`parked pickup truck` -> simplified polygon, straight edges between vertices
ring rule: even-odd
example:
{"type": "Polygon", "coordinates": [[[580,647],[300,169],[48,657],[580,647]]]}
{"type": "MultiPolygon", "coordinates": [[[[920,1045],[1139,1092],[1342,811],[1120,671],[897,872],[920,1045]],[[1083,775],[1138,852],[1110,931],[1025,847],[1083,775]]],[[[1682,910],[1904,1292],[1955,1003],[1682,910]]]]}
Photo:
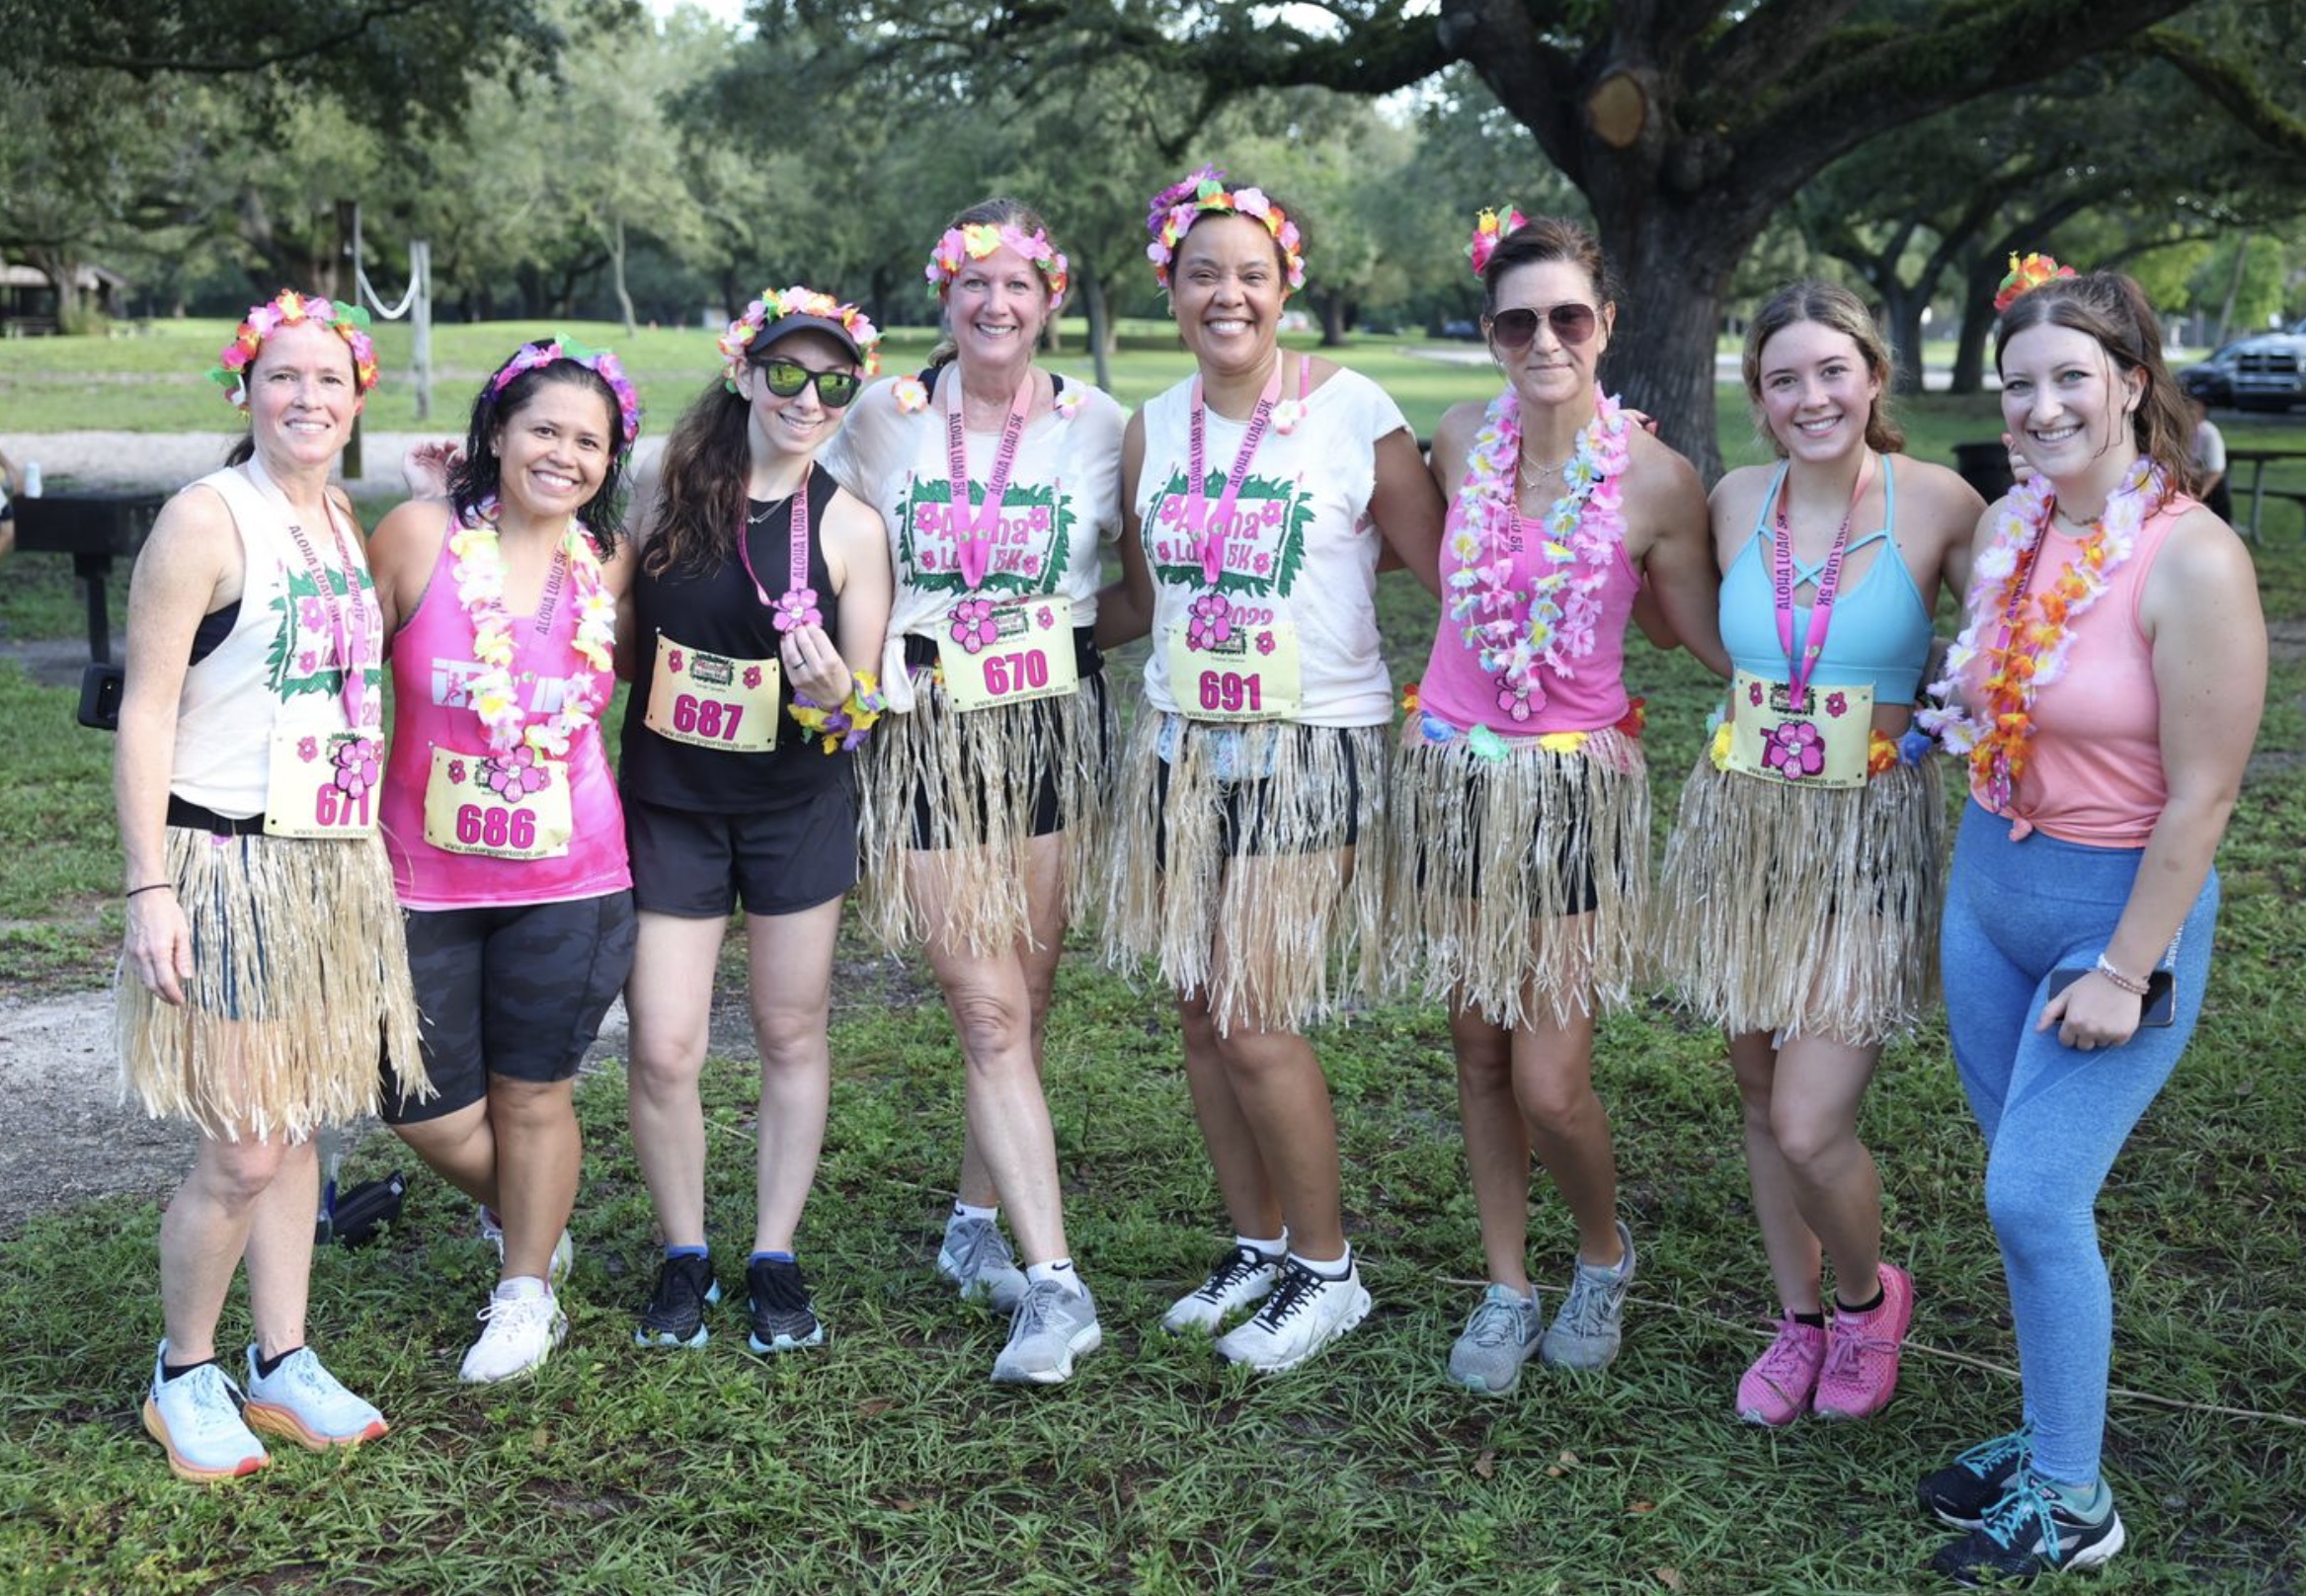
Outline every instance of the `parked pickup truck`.
{"type": "Polygon", "coordinates": [[[2243,341],[2233,349],[2230,365],[2234,405],[2243,410],[2286,410],[2295,405],[2306,404],[2306,321],[2301,321],[2286,332],[2269,333],[2243,341]]]}

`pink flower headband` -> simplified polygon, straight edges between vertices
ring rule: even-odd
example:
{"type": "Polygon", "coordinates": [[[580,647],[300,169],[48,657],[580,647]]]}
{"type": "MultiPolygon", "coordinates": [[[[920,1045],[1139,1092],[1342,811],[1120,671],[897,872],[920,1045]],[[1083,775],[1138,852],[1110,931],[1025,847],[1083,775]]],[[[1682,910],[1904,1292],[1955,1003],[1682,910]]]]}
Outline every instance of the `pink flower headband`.
{"type": "Polygon", "coordinates": [[[265,341],[284,325],[308,321],[327,327],[345,340],[354,357],[357,393],[363,396],[377,385],[380,375],[371,340],[365,330],[369,324],[368,313],[358,305],[341,306],[324,297],[303,295],[285,289],[271,302],[253,307],[221,352],[218,364],[207,376],[227,389],[230,403],[244,411],[249,405],[245,374],[265,341]]]}
{"type": "Polygon", "coordinates": [[[856,305],[837,302],[831,295],[797,284],[780,291],[766,288],[727,330],[717,342],[724,359],[723,376],[726,389],[735,394],[753,341],[769,323],[791,316],[804,316],[832,323],[842,329],[855,347],[868,376],[878,373],[877,348],[882,334],[856,305]]]}
{"type": "Polygon", "coordinates": [[[964,258],[982,260],[1004,244],[1035,265],[1049,284],[1051,315],[1063,305],[1070,278],[1068,258],[1054,249],[1045,232],[1038,228],[1029,235],[1010,224],[974,223],[948,229],[932,253],[924,274],[933,293],[958,277],[964,258]]]}
{"type": "Polygon", "coordinates": [[[1288,287],[1300,290],[1306,281],[1301,230],[1282,208],[1254,187],[1227,190],[1221,169],[1207,166],[1154,197],[1146,223],[1153,241],[1146,250],[1161,287],[1169,288],[1169,270],[1179,244],[1196,220],[1204,213],[1237,213],[1261,221],[1285,254],[1288,287]]]}
{"type": "Polygon", "coordinates": [[[2030,253],[2022,258],[2015,252],[2009,255],[2010,271],[2000,284],[1992,303],[1996,313],[2004,312],[2018,298],[2051,280],[2076,278],[2077,274],[2071,267],[2061,265],[2045,254],[2030,253]]]}
{"type": "Polygon", "coordinates": [[[630,452],[640,433],[643,413],[638,395],[614,353],[604,350],[592,350],[558,335],[553,341],[525,344],[490,378],[485,394],[493,405],[503,390],[524,371],[542,369],[564,359],[593,371],[611,389],[620,415],[623,437],[620,458],[630,452]]]}
{"type": "Polygon", "coordinates": [[[1505,205],[1502,219],[1497,211],[1485,208],[1479,212],[1474,230],[1466,251],[1474,275],[1481,278],[1495,250],[1504,239],[1528,224],[1528,218],[1509,202],[1505,205]]]}

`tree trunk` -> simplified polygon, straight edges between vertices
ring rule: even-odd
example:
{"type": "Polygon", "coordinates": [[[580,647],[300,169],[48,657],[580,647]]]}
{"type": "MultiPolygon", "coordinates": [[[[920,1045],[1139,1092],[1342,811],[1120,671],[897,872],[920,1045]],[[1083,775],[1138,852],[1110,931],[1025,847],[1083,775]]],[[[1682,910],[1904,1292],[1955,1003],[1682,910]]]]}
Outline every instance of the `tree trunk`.
{"type": "Polygon", "coordinates": [[[2003,273],[1999,257],[1988,252],[1975,259],[1964,273],[1963,312],[1949,387],[1950,394],[1973,395],[1982,391],[1986,344],[1997,318],[1990,305],[2003,273]]]}
{"type": "Polygon", "coordinates": [[[621,313],[623,334],[629,339],[637,332],[635,309],[629,291],[626,275],[627,249],[625,224],[619,216],[613,221],[606,234],[613,290],[621,313]]]}
{"type": "Polygon", "coordinates": [[[1732,272],[1758,231],[1700,205],[1661,204],[1653,195],[1623,206],[1595,201],[1605,251],[1626,286],[1601,373],[1604,386],[1620,392],[1627,403],[1658,422],[1658,435],[1692,461],[1710,487],[1723,467],[1716,435],[1716,337],[1732,272]]]}
{"type": "Polygon", "coordinates": [[[1096,385],[1110,392],[1112,384],[1112,358],[1114,343],[1109,307],[1101,277],[1087,261],[1083,260],[1075,269],[1075,280],[1080,291],[1088,326],[1087,337],[1092,357],[1096,385]]]}
{"type": "Polygon", "coordinates": [[[1892,394],[1903,395],[1921,392],[1924,387],[1923,326],[1921,313],[1928,303],[1930,284],[1908,285],[1897,279],[1894,263],[1887,263],[1875,281],[1883,301],[1882,320],[1891,351],[1892,394]]]}

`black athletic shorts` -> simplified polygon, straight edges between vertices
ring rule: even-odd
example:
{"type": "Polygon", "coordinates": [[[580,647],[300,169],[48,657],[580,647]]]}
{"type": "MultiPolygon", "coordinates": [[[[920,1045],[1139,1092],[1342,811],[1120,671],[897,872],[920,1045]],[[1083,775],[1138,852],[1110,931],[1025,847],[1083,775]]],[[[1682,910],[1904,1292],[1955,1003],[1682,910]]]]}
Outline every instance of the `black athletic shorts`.
{"type": "Polygon", "coordinates": [[[725,814],[667,808],[625,798],[624,813],[636,906],[642,911],[692,918],[725,918],[741,902],[746,914],[765,917],[798,913],[843,896],[858,878],[858,805],[854,781],[845,780],[823,787],[798,804],[757,813],[725,814]]]}

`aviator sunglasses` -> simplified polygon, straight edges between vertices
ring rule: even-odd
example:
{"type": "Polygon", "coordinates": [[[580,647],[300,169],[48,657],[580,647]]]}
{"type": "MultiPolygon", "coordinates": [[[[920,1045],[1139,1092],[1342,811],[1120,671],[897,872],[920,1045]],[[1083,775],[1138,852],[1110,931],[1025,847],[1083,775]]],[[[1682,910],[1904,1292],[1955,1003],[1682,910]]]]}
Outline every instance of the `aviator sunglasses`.
{"type": "Polygon", "coordinates": [[[814,370],[792,359],[773,359],[761,363],[761,371],[770,393],[779,398],[793,398],[814,380],[821,402],[830,409],[843,409],[855,398],[862,379],[853,371],[814,370]]]}
{"type": "Polygon", "coordinates": [[[1571,347],[1582,346],[1594,336],[1598,323],[1595,307],[1582,303],[1564,302],[1539,310],[1522,306],[1501,311],[1486,319],[1490,335],[1500,347],[1518,350],[1533,342],[1542,316],[1560,345],[1571,347]]]}

